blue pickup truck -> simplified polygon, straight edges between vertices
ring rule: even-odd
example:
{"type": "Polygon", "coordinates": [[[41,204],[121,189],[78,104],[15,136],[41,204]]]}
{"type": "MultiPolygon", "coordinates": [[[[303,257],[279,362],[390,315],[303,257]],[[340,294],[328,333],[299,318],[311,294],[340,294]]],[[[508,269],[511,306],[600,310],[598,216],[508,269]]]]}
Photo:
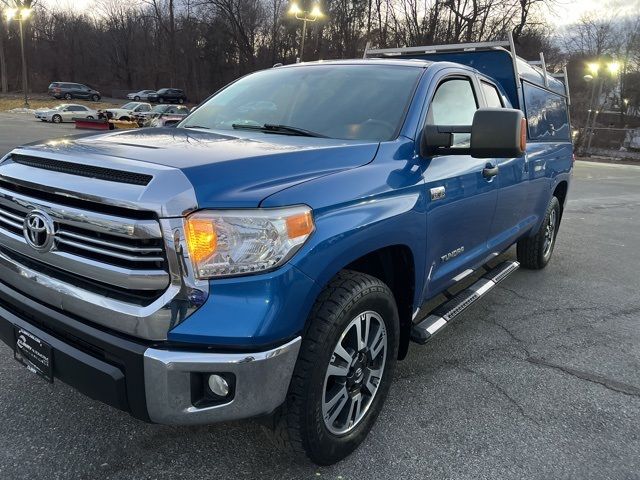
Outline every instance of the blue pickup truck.
{"type": "Polygon", "coordinates": [[[497,43],[368,51],[365,59],[306,63],[274,68],[245,76],[214,94],[175,128],[133,130],[40,142],[15,149],[0,161],[0,338],[13,350],[15,359],[48,381],[61,380],[89,396],[145,421],[177,425],[204,424],[259,416],[278,443],[320,464],[331,464],[347,456],[364,440],[381,410],[393,379],[395,363],[406,355],[410,341],[422,345],[517,268],[543,269],[551,258],[567,195],[573,165],[566,84],[543,69],[531,66],[497,43]],[[503,253],[515,244],[517,260],[503,253]]]}

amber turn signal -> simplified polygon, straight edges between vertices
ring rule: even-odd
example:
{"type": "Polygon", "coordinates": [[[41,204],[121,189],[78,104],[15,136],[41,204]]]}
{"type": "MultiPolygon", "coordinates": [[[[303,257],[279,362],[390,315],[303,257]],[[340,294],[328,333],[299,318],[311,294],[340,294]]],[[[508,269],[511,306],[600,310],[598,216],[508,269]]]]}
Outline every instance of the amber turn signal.
{"type": "Polygon", "coordinates": [[[214,226],[211,220],[196,217],[186,219],[186,238],[190,254],[194,262],[199,262],[211,256],[216,251],[217,245],[217,234],[214,226]]]}
{"type": "Polygon", "coordinates": [[[310,211],[305,212],[293,215],[286,218],[287,234],[290,239],[294,239],[302,236],[306,236],[312,233],[314,229],[313,219],[310,211]]]}

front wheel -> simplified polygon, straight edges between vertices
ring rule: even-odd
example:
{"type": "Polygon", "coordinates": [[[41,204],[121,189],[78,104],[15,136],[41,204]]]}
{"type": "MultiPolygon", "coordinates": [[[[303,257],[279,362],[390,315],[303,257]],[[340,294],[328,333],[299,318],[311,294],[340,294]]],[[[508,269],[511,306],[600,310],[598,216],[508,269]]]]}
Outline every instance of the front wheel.
{"type": "Polygon", "coordinates": [[[560,222],[561,209],[560,204],[557,198],[553,196],[550,201],[546,210],[545,216],[538,232],[532,237],[522,239],[517,242],[517,259],[524,268],[531,269],[542,269],[547,265],[551,258],[555,246],[556,238],[560,222]]]}
{"type": "Polygon", "coordinates": [[[140,97],[136,95],[134,98],[134,101],[139,101],[140,99],[140,97]]]}
{"type": "Polygon", "coordinates": [[[66,100],[70,100],[72,99],[72,95],[70,93],[66,93],[64,96],[64,97],[66,100]]]}
{"type": "Polygon", "coordinates": [[[179,104],[183,104],[184,103],[184,99],[183,98],[179,98],[178,101],[179,104]]]}
{"type": "Polygon", "coordinates": [[[59,115],[57,114],[52,117],[53,124],[54,123],[61,123],[62,121],[62,117],[59,115]]]}
{"type": "Polygon", "coordinates": [[[344,271],[339,273],[320,295],[313,308],[285,403],[273,416],[272,435],[279,444],[299,454],[304,454],[318,465],[329,465],[343,459],[356,449],[365,438],[375,422],[389,390],[398,353],[399,321],[397,307],[392,293],[386,285],[375,277],[352,271],[344,271]]]}
{"type": "Polygon", "coordinates": [[[95,94],[91,96],[91,100],[95,102],[97,102],[101,99],[100,98],[97,94],[95,94]]]}

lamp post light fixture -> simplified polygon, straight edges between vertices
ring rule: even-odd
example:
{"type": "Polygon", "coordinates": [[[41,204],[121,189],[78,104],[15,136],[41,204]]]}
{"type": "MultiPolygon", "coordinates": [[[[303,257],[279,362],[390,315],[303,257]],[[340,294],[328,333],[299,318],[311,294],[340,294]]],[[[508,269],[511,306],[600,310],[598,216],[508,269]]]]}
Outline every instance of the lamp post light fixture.
{"type": "Polygon", "coordinates": [[[27,93],[28,89],[27,72],[27,68],[24,45],[24,41],[23,22],[27,20],[30,16],[32,11],[30,8],[12,8],[5,10],[5,16],[8,22],[14,19],[18,21],[19,25],[20,45],[21,49],[22,71],[22,84],[24,95],[24,107],[29,108],[28,98],[27,93]]]}
{"type": "Polygon", "coordinates": [[[304,52],[307,22],[314,22],[325,16],[321,9],[319,3],[315,3],[310,11],[306,11],[300,8],[300,7],[296,2],[292,2],[288,11],[288,14],[303,22],[302,36],[299,54],[298,62],[302,61],[304,52]]]}

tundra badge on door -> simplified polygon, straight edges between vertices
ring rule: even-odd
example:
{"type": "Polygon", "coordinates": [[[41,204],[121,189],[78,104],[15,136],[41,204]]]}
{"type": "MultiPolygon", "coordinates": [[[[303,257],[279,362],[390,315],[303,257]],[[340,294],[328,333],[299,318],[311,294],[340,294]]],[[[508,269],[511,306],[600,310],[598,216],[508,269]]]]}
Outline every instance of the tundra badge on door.
{"type": "Polygon", "coordinates": [[[441,255],[441,259],[444,263],[452,258],[459,256],[460,254],[464,252],[464,246],[462,246],[458,248],[442,256],[441,255]]]}

